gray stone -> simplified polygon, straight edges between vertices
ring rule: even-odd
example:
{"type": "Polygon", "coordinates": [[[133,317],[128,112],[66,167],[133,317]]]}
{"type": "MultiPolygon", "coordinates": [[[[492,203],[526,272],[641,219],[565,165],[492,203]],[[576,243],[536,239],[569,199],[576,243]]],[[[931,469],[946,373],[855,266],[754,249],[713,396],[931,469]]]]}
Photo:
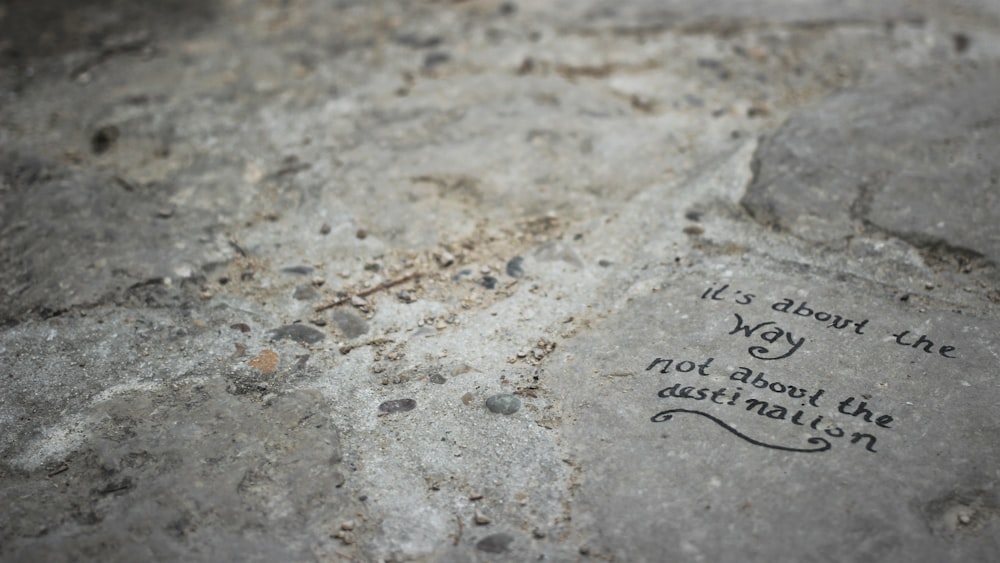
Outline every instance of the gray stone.
{"type": "Polygon", "coordinates": [[[514,537],[505,533],[498,533],[487,536],[476,543],[476,548],[481,551],[489,553],[504,553],[508,551],[510,544],[514,542],[514,537]]]}
{"type": "Polygon", "coordinates": [[[941,306],[922,314],[897,299],[879,298],[873,286],[832,282],[820,276],[788,272],[771,263],[766,283],[732,261],[732,278],[670,279],[655,292],[637,297],[606,321],[601,333],[582,337],[561,347],[574,361],[547,373],[547,380],[572,414],[561,434],[572,445],[571,460],[587,478],[576,496],[572,516],[616,523],[591,543],[618,560],[644,559],[657,549],[663,559],[733,560],[743,557],[770,561],[794,550],[802,558],[920,560],[988,559],[1000,546],[993,529],[1000,521],[988,465],[968,464],[968,459],[1000,460],[1000,447],[989,434],[971,430],[992,411],[998,397],[990,379],[999,365],[995,357],[997,322],[958,315],[941,306]],[[772,522],[767,543],[741,524],[746,521],[772,522]],[[662,506],[671,506],[672,526],[665,532],[661,526],[662,506]],[[702,483],[696,496],[678,487],[677,483],[702,483]],[[845,494],[832,498],[824,484],[832,481],[845,494]],[[782,331],[781,339],[769,341],[764,330],[782,331]],[[846,492],[880,490],[879,494],[854,495],[846,492]],[[838,518],[848,509],[852,518],[838,518]]]}
{"type": "Polygon", "coordinates": [[[416,406],[416,401],[408,398],[407,399],[389,400],[380,404],[378,408],[379,412],[386,413],[407,412],[413,410],[416,406]]]}
{"type": "Polygon", "coordinates": [[[293,298],[297,300],[306,301],[311,301],[319,298],[319,294],[312,285],[301,285],[296,287],[293,293],[293,298]]]}
{"type": "Polygon", "coordinates": [[[282,268],[281,271],[284,273],[296,275],[310,275],[315,270],[309,266],[299,265],[282,268]]]}
{"type": "Polygon", "coordinates": [[[313,344],[321,341],[325,338],[325,334],[319,330],[304,324],[289,324],[269,331],[272,340],[290,340],[302,343],[313,344]]]}
{"type": "Polygon", "coordinates": [[[505,268],[507,275],[516,278],[523,277],[525,272],[523,266],[524,259],[520,256],[515,256],[508,261],[505,268]]]}
{"type": "Polygon", "coordinates": [[[904,240],[932,255],[958,254],[957,260],[969,261],[981,256],[996,266],[1000,261],[1000,231],[994,227],[1000,219],[1000,166],[993,157],[1000,149],[1000,99],[995,94],[1000,87],[1000,65],[928,69],[930,80],[887,79],[868,87],[835,95],[817,107],[792,117],[776,134],[765,140],[755,157],[755,178],[741,202],[757,220],[814,241],[833,242],[862,234],[883,233],[904,240]]]}
{"type": "Polygon", "coordinates": [[[521,402],[519,398],[510,394],[496,394],[486,399],[485,404],[490,411],[499,414],[509,415],[518,411],[521,406],[521,402]]]}
{"type": "Polygon", "coordinates": [[[336,308],[331,312],[331,317],[340,332],[348,339],[353,339],[368,333],[369,329],[369,324],[364,318],[352,310],[345,308],[336,308]]]}

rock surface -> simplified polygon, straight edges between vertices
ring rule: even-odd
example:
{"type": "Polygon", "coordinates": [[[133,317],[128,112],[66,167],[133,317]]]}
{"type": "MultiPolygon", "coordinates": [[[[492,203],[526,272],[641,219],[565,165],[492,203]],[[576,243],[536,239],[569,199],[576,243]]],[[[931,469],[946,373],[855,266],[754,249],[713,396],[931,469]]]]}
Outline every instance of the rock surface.
{"type": "Polygon", "coordinates": [[[532,1],[392,2],[72,2],[0,2],[0,487],[0,560],[576,561],[988,561],[1000,551],[997,422],[1000,316],[1000,168],[1000,8],[987,0],[859,2],[532,1]]]}

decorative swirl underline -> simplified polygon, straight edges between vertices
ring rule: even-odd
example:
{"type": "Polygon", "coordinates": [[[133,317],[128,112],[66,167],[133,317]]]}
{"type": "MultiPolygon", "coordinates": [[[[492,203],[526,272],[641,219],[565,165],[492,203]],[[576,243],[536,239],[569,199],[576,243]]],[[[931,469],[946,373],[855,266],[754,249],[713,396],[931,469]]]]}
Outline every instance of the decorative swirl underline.
{"type": "Polygon", "coordinates": [[[820,437],[811,437],[806,441],[811,444],[820,444],[818,448],[809,449],[795,448],[770,444],[756,440],[743,434],[723,421],[711,415],[701,411],[681,408],[663,411],[655,415],[651,419],[652,422],[663,422],[671,420],[676,413],[686,413],[698,415],[709,419],[738,437],[754,445],[777,450],[794,452],[815,453],[829,450],[832,446],[828,440],[820,437]]]}

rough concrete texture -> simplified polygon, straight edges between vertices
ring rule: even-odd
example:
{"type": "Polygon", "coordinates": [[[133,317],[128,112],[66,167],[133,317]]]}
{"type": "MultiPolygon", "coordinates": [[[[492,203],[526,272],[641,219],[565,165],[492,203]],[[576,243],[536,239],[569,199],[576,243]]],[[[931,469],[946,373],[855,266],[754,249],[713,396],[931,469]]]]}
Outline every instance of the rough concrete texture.
{"type": "Polygon", "coordinates": [[[527,561],[988,561],[1000,554],[1000,444],[995,412],[1000,393],[998,234],[1000,7],[986,0],[861,2],[779,1],[174,1],[154,2],[0,1],[0,481],[0,559],[14,561],[527,561]]]}

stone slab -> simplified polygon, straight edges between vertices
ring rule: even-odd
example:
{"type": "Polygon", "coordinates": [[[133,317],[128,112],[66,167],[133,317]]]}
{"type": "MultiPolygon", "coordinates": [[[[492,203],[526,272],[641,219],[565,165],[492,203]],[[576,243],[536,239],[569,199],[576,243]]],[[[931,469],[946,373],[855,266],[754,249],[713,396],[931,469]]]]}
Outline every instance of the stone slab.
{"type": "Polygon", "coordinates": [[[948,311],[925,312],[865,284],[837,283],[823,277],[776,271],[764,274],[734,264],[729,272],[666,276],[649,294],[636,296],[596,332],[564,345],[565,362],[547,370],[546,379],[563,399],[563,439],[581,479],[573,497],[572,517],[595,523],[587,542],[597,554],[614,560],[821,561],[987,560],[996,553],[1000,510],[995,474],[998,452],[994,414],[998,399],[997,323],[948,311]]]}
{"type": "Polygon", "coordinates": [[[994,266],[1000,260],[997,221],[997,184],[1000,173],[994,158],[1000,127],[995,118],[1000,110],[995,92],[1000,85],[1000,68],[974,65],[934,69],[931,80],[886,79],[868,88],[831,97],[817,107],[793,117],[779,131],[764,142],[756,161],[756,176],[742,202],[756,219],[811,240],[832,242],[847,239],[867,230],[884,231],[933,253],[947,253],[949,249],[965,254],[966,262],[981,257],[994,266]]]}

